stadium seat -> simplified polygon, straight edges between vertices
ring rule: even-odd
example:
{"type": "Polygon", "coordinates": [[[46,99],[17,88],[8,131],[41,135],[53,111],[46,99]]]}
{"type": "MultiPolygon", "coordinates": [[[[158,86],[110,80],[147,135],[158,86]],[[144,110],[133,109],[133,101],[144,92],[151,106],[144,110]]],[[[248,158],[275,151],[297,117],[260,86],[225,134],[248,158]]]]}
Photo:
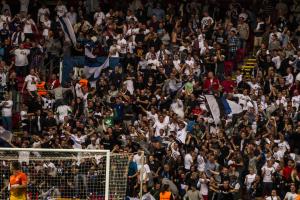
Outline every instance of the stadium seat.
{"type": "Polygon", "coordinates": [[[246,50],[242,48],[241,48],[237,50],[236,57],[236,62],[238,63],[242,62],[245,57],[246,54],[246,50]]]}
{"type": "Polygon", "coordinates": [[[234,65],[233,61],[225,61],[224,64],[224,70],[226,75],[228,75],[232,73],[234,66],[234,65]]]}

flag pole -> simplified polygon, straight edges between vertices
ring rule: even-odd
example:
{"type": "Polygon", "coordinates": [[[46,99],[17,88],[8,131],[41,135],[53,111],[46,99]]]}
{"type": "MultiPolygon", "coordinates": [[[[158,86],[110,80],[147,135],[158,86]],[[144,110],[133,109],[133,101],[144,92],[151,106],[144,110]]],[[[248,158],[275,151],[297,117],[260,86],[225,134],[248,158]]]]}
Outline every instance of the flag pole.
{"type": "Polygon", "coordinates": [[[62,76],[63,72],[63,60],[64,59],[60,58],[59,72],[59,80],[61,84],[62,82],[62,78],[63,74],[62,76]]]}

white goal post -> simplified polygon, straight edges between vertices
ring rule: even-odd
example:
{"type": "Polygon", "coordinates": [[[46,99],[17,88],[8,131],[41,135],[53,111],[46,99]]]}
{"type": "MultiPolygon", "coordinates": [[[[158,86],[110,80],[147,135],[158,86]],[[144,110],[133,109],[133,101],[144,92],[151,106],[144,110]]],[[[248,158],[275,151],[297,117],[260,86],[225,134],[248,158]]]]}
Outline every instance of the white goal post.
{"type": "Polygon", "coordinates": [[[66,149],[47,149],[25,148],[0,148],[0,175],[5,181],[0,182],[0,199],[6,199],[9,192],[9,177],[11,174],[9,170],[10,162],[17,161],[21,164],[22,170],[28,177],[28,190],[29,200],[44,199],[62,200],[75,199],[77,200],[86,199],[96,200],[101,199],[105,200],[114,199],[124,199],[126,192],[128,167],[130,154],[114,154],[107,150],[66,149]]]}

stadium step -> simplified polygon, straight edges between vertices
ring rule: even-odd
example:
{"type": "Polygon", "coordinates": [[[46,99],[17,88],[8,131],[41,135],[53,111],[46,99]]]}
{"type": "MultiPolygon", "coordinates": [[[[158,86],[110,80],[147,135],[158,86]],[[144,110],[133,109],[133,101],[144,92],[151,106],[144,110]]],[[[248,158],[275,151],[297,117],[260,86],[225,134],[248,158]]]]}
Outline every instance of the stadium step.
{"type": "Polygon", "coordinates": [[[240,68],[242,72],[244,77],[247,78],[251,78],[253,75],[253,71],[255,67],[257,62],[256,59],[257,58],[245,58],[243,63],[240,67],[240,68]]]}

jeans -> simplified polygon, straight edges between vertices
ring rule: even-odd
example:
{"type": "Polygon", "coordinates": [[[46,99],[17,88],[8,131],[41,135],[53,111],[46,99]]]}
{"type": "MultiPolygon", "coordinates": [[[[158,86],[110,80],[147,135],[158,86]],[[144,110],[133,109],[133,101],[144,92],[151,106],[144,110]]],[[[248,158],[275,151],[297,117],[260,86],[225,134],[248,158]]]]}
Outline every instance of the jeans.
{"type": "Polygon", "coordinates": [[[82,194],[87,195],[87,178],[85,174],[77,174],[74,178],[75,184],[75,188],[76,196],[78,197],[82,195],[82,194]],[[84,185],[81,185],[82,184],[84,185]]]}
{"type": "Polygon", "coordinates": [[[16,66],[15,69],[17,76],[24,77],[27,75],[27,68],[29,67],[25,66],[16,66]]]}
{"type": "Polygon", "coordinates": [[[266,196],[271,194],[271,192],[273,188],[273,182],[263,182],[263,192],[265,196],[266,194],[266,196]]]}
{"type": "Polygon", "coordinates": [[[247,45],[247,40],[244,39],[240,39],[241,48],[246,49],[247,45]]]}
{"type": "Polygon", "coordinates": [[[12,129],[12,117],[3,116],[2,119],[3,127],[7,130],[11,131],[12,129]]]}

